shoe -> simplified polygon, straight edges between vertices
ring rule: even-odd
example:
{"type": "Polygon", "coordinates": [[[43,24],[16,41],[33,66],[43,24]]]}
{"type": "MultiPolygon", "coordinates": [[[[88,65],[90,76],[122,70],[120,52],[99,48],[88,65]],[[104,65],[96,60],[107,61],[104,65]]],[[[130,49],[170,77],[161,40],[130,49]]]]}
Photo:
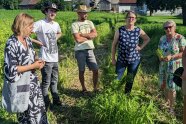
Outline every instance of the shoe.
{"type": "Polygon", "coordinates": [[[89,92],[85,89],[80,92],[83,94],[87,94],[89,92]]]}
{"type": "Polygon", "coordinates": [[[59,100],[53,100],[53,105],[56,106],[62,106],[62,102],[58,99],[59,100]]]}
{"type": "Polygon", "coordinates": [[[51,103],[48,95],[43,97],[44,99],[44,100],[46,111],[48,111],[49,106],[50,108],[51,103]]]}
{"type": "Polygon", "coordinates": [[[59,97],[54,99],[53,97],[53,105],[56,106],[62,106],[62,102],[61,102],[59,97]]]}
{"type": "Polygon", "coordinates": [[[59,95],[56,93],[54,93],[52,94],[53,98],[53,105],[56,106],[62,106],[62,103],[61,103],[59,95]]]}

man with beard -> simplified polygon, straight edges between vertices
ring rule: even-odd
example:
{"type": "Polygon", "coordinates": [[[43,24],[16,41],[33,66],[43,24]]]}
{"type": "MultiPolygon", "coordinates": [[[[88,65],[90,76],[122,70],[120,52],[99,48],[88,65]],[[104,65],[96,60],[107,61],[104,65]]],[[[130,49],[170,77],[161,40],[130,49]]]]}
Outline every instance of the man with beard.
{"type": "Polygon", "coordinates": [[[87,14],[90,10],[90,8],[85,5],[79,5],[77,10],[78,20],[72,24],[72,33],[74,37],[75,41],[75,49],[74,47],[75,53],[75,57],[77,60],[79,71],[79,78],[82,88],[82,93],[86,93],[87,91],[86,87],[85,86],[84,79],[85,65],[87,65],[89,69],[93,72],[93,89],[95,92],[99,89],[97,89],[98,75],[98,67],[95,56],[93,50],[95,48],[93,42],[93,40],[96,36],[97,38],[97,32],[92,21],[88,20],[87,19],[88,14],[87,14]]]}
{"type": "Polygon", "coordinates": [[[45,19],[40,20],[36,22],[35,21],[33,32],[35,32],[37,36],[37,40],[35,40],[33,39],[32,41],[37,43],[41,45],[39,57],[39,59],[41,59],[45,61],[45,66],[43,67],[41,71],[42,77],[42,81],[41,86],[45,104],[47,110],[51,103],[49,97],[48,92],[49,86],[52,95],[53,101],[53,105],[55,105],[60,106],[61,104],[57,89],[58,77],[59,72],[58,71],[58,50],[57,41],[61,36],[62,35],[60,27],[58,23],[54,21],[55,18],[58,10],[57,5],[54,3],[48,2],[44,4],[44,8],[41,10],[44,15],[45,13],[45,19]]]}

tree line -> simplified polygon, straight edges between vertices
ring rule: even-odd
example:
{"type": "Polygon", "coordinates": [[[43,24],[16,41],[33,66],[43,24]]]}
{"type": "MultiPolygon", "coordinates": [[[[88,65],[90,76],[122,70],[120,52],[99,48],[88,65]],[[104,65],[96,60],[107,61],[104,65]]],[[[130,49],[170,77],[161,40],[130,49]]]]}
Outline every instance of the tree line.
{"type": "MultiPolygon", "coordinates": [[[[79,1],[72,1],[56,0],[39,0],[39,1],[34,7],[34,9],[41,9],[44,5],[44,4],[48,2],[48,1],[56,3],[58,6],[59,10],[69,11],[73,10],[75,4],[76,5],[83,4],[79,1]]],[[[19,9],[19,4],[23,1],[21,0],[0,0],[0,9],[14,10],[19,9]]]]}
{"type": "MultiPolygon", "coordinates": [[[[145,3],[150,11],[150,15],[152,15],[153,11],[162,10],[167,10],[174,11],[177,7],[181,7],[182,9],[183,26],[184,25],[186,25],[186,0],[137,0],[137,5],[140,6],[144,4],[145,3]]],[[[60,10],[68,11],[72,11],[77,5],[82,4],[81,0],[63,1],[65,0],[49,0],[52,2],[56,3],[58,6],[60,10]]],[[[0,9],[19,9],[19,4],[20,4],[22,0],[0,0],[0,9]]],[[[50,1],[48,0],[40,0],[35,7],[35,9],[41,9],[45,2],[50,1]]]]}
{"type": "Polygon", "coordinates": [[[183,25],[186,25],[186,0],[137,0],[137,5],[141,5],[145,3],[147,6],[150,12],[150,15],[152,15],[153,11],[162,10],[168,10],[173,11],[177,8],[180,7],[182,8],[182,15],[183,21],[183,25]]]}

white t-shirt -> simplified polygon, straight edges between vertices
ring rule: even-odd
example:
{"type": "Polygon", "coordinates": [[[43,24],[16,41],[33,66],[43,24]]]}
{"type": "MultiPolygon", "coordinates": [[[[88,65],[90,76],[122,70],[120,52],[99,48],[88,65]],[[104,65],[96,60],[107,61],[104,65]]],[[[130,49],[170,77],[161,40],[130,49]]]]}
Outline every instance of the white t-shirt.
{"type": "MultiPolygon", "coordinates": [[[[79,21],[72,23],[72,29],[71,27],[72,31],[72,34],[78,33],[82,33],[82,34],[86,33],[90,33],[91,31],[91,30],[95,29],[94,24],[93,25],[92,21],[86,20],[83,22],[79,22],[79,21]]],[[[75,51],[80,50],[89,49],[93,49],[95,48],[92,40],[87,40],[87,41],[80,43],[79,43],[75,41],[75,48],[74,46],[75,51]]]]}
{"type": "Polygon", "coordinates": [[[40,51],[39,58],[40,58],[45,61],[48,62],[58,62],[58,54],[57,37],[57,33],[61,32],[61,31],[60,27],[58,23],[53,21],[52,24],[50,21],[50,23],[45,19],[41,20],[40,20],[34,23],[34,27],[33,32],[35,32],[37,36],[37,39],[43,43],[43,45],[40,49],[40,51]]]}

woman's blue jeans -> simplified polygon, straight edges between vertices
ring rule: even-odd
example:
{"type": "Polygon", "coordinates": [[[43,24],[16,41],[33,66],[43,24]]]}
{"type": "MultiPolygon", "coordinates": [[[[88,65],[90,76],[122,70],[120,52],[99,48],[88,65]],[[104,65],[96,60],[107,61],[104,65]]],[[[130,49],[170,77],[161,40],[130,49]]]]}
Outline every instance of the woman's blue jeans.
{"type": "Polygon", "coordinates": [[[129,63],[124,64],[126,63],[121,63],[117,61],[116,65],[116,69],[117,79],[120,80],[121,80],[126,69],[127,67],[127,75],[128,79],[127,77],[126,80],[125,93],[130,93],[133,85],[134,79],[136,75],[138,68],[140,64],[140,60],[136,60],[135,62],[128,64],[129,63]]]}

